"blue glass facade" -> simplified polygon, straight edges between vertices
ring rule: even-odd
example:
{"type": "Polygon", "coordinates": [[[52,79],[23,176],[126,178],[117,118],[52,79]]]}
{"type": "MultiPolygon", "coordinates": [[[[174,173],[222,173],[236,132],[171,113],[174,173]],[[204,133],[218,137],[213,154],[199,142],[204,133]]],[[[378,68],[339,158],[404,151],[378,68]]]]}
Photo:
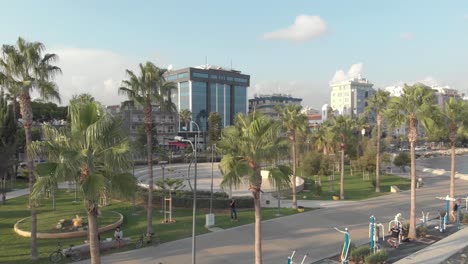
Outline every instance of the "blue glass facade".
{"type": "Polygon", "coordinates": [[[180,85],[180,97],[179,95],[180,101],[180,105],[178,105],[178,109],[180,110],[185,109],[190,109],[190,91],[189,82],[182,82],[178,85],[180,85]]]}
{"type": "Polygon", "coordinates": [[[247,105],[247,91],[245,86],[235,86],[234,89],[234,113],[236,114],[241,112],[242,113],[246,113],[247,105]]]}
{"type": "Polygon", "coordinates": [[[207,108],[207,82],[201,82],[193,81],[192,84],[192,120],[196,121],[202,131],[206,131],[206,120],[208,115],[207,108]]]}

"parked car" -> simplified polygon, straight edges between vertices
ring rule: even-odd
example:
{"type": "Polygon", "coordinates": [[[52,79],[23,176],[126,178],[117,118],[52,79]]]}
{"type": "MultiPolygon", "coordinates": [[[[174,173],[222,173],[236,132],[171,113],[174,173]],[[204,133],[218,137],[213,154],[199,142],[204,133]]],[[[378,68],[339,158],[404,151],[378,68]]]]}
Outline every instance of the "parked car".
{"type": "Polygon", "coordinates": [[[419,146],[415,147],[415,150],[418,151],[426,151],[427,149],[427,147],[423,146],[419,146]]]}

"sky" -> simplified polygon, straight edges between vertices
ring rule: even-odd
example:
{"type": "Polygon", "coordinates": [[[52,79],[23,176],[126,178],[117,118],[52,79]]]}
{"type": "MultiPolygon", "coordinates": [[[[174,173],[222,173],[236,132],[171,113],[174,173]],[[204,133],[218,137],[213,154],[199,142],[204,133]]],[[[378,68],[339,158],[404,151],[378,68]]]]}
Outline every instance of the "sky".
{"type": "Polygon", "coordinates": [[[0,0],[0,44],[14,44],[19,36],[31,41],[39,41],[45,44],[48,52],[56,53],[60,59],[57,63],[64,73],[56,78],[65,105],[73,94],[88,92],[104,104],[117,104],[126,98],[117,95],[117,89],[125,76],[125,69],[135,70],[140,62],[151,61],[164,68],[171,64],[176,69],[205,64],[232,67],[251,76],[250,99],[255,94],[286,93],[303,99],[303,105],[318,109],[330,99],[330,82],[360,75],[373,83],[375,88],[422,81],[428,84],[448,85],[468,94],[468,0],[439,1],[435,0],[402,0],[382,1],[368,0],[340,1],[336,0],[246,1],[242,0],[232,1],[155,1],[130,0],[72,1],[12,1],[0,0]]]}

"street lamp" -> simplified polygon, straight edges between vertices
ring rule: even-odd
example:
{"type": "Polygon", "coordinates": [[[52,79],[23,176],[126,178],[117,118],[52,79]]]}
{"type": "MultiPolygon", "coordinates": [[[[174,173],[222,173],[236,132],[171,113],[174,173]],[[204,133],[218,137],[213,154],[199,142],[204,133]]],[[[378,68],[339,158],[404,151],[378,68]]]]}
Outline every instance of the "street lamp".
{"type": "MultiPolygon", "coordinates": [[[[197,130],[198,140],[199,142],[200,134],[200,128],[198,124],[194,121],[191,120],[190,123],[192,123],[196,125],[197,126],[197,130]]],[[[196,144],[195,144],[196,146],[198,145],[196,144]]]]}
{"type": "Polygon", "coordinates": [[[366,131],[364,127],[361,131],[361,135],[362,135],[361,139],[360,148],[360,153],[359,153],[361,157],[364,153],[363,146],[362,146],[364,135],[365,137],[366,131]]]}
{"type": "MultiPolygon", "coordinates": [[[[162,169],[162,181],[163,187],[165,184],[165,165],[169,162],[165,161],[160,161],[158,162],[162,169]]],[[[161,190],[162,198],[161,196],[162,203],[161,212],[165,213],[164,204],[164,191],[163,189],[161,190]]]]}
{"type": "Polygon", "coordinates": [[[214,215],[212,210],[213,196],[213,187],[214,169],[214,152],[216,147],[216,143],[211,146],[212,156],[212,163],[211,179],[211,183],[210,202],[210,210],[209,214],[206,214],[206,222],[205,226],[207,227],[211,227],[214,226],[215,222],[215,215],[214,215]]]}
{"type": "Polygon", "coordinates": [[[195,253],[196,245],[196,203],[197,197],[196,199],[197,191],[197,153],[196,149],[197,145],[197,141],[198,137],[196,135],[195,138],[195,146],[191,141],[180,136],[176,136],[174,139],[177,141],[181,142],[185,142],[190,144],[192,148],[195,162],[194,184],[193,195],[193,207],[192,228],[192,264],[196,264],[196,251],[195,253]]]}

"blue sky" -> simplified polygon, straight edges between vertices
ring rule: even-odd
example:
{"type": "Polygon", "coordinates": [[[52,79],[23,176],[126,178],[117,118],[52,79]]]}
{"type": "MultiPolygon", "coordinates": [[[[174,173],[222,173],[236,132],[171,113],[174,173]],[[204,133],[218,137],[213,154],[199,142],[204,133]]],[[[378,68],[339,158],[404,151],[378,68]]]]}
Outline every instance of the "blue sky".
{"type": "Polygon", "coordinates": [[[163,67],[172,64],[177,68],[204,64],[207,56],[208,64],[229,66],[232,59],[233,67],[251,75],[250,94],[257,93],[283,92],[304,98],[304,104],[318,108],[329,100],[329,83],[337,71],[342,70],[345,76],[350,68],[366,77],[378,87],[424,80],[468,92],[468,1],[333,1],[136,1],[1,1],[2,11],[0,18],[0,43],[13,43],[19,35],[29,40],[42,41],[49,50],[57,53],[61,59],[59,63],[65,73],[57,79],[65,101],[74,93],[87,91],[95,94],[97,99],[107,104],[117,103],[121,100],[115,92],[127,68],[133,69],[140,62],[150,60],[163,67]]]}

